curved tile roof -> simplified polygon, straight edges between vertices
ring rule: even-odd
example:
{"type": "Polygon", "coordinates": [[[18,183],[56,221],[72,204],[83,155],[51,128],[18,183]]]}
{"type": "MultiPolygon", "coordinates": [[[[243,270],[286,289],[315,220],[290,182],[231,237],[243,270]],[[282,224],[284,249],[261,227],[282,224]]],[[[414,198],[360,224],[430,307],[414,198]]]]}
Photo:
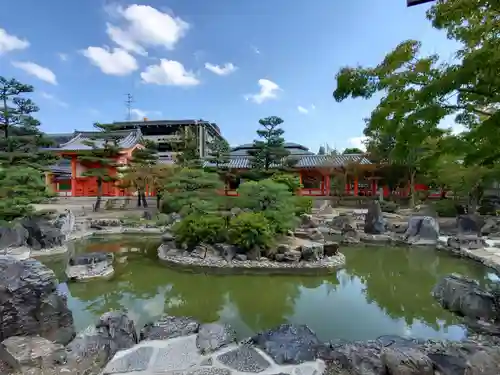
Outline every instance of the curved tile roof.
{"type": "MultiPolygon", "coordinates": [[[[62,144],[53,150],[82,151],[87,150],[91,150],[94,148],[86,144],[88,141],[92,141],[97,148],[102,148],[104,144],[104,138],[99,138],[100,132],[81,132],[67,142],[62,144]]],[[[126,132],[110,132],[119,138],[118,147],[125,149],[131,148],[141,141],[142,134],[139,128],[126,132]]]]}

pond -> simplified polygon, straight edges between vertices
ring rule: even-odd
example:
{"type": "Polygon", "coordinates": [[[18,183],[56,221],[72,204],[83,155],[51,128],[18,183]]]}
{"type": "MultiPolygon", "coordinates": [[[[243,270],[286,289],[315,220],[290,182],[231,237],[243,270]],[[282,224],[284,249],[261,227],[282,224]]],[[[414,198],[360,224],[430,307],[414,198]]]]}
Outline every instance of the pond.
{"type": "Polygon", "coordinates": [[[230,323],[241,338],[285,322],[308,325],[324,340],[360,340],[373,339],[381,335],[398,335],[425,338],[458,340],[464,336],[465,330],[459,323],[459,319],[441,308],[430,295],[432,288],[441,277],[451,273],[458,273],[472,278],[483,284],[497,277],[481,265],[443,253],[421,249],[359,247],[342,249],[346,259],[346,268],[328,276],[262,276],[240,275],[222,276],[180,272],[161,266],[155,258],[159,241],[155,238],[129,236],[118,238],[95,238],[75,244],[77,251],[114,251],[116,256],[115,276],[112,280],[65,284],[64,279],[64,264],[60,263],[47,263],[57,274],[61,282],[60,287],[68,296],[68,303],[73,313],[78,331],[93,323],[98,316],[112,309],[126,308],[139,327],[165,313],[173,315],[192,316],[203,322],[220,321],[230,323]]]}

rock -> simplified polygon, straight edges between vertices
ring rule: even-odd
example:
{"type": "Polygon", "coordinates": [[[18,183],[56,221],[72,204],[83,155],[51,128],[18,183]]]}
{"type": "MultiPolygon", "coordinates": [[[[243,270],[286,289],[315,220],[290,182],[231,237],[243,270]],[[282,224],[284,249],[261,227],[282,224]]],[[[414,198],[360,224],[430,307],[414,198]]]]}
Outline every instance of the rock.
{"type": "Polygon", "coordinates": [[[388,234],[374,234],[360,233],[359,236],[360,241],[364,243],[364,244],[375,245],[379,246],[380,245],[384,245],[391,244],[393,241],[392,237],[388,234]]]}
{"type": "Polygon", "coordinates": [[[485,222],[481,229],[481,234],[483,235],[487,235],[498,236],[500,233],[500,218],[494,217],[489,217],[485,222]]]}
{"type": "Polygon", "coordinates": [[[168,232],[164,232],[166,233],[163,233],[161,239],[163,243],[170,242],[174,242],[175,240],[175,238],[172,233],[168,232]]]}
{"type": "Polygon", "coordinates": [[[66,241],[73,230],[74,232],[76,220],[74,213],[69,210],[65,210],[65,212],[58,215],[54,221],[53,223],[54,227],[58,228],[63,235],[64,234],[66,241]]]}
{"type": "Polygon", "coordinates": [[[258,261],[256,260],[261,260],[261,249],[259,248],[253,248],[253,249],[246,252],[246,253],[247,260],[258,261]]]}
{"type": "Polygon", "coordinates": [[[240,261],[245,261],[247,260],[247,256],[244,254],[237,254],[235,258],[235,260],[240,261]]]}
{"type": "Polygon", "coordinates": [[[343,230],[342,233],[342,238],[341,243],[344,244],[359,244],[360,242],[360,235],[357,231],[357,230],[351,227],[346,226],[343,230]]]}
{"type": "Polygon", "coordinates": [[[100,278],[105,279],[109,279],[114,276],[113,260],[114,258],[113,253],[102,253],[97,252],[93,253],[88,253],[71,258],[65,272],[69,280],[82,282],[100,278]]]}
{"type": "Polygon", "coordinates": [[[329,241],[323,245],[324,251],[324,256],[331,257],[329,256],[334,256],[338,255],[339,251],[339,245],[337,242],[329,241]]]}
{"type": "Polygon", "coordinates": [[[66,239],[66,235],[62,233],[60,229],[51,224],[47,219],[39,218],[31,218],[27,217],[22,219],[20,223],[28,232],[28,237],[26,241],[26,245],[36,250],[44,249],[62,245],[66,239]]]}
{"type": "Polygon", "coordinates": [[[286,244],[281,244],[277,245],[276,252],[278,254],[284,254],[289,251],[293,250],[291,245],[284,243],[286,244]]]}
{"type": "Polygon", "coordinates": [[[26,245],[29,235],[28,231],[20,224],[18,223],[11,227],[0,227],[0,249],[4,249],[14,247],[18,247],[26,245]]]}
{"type": "Polygon", "coordinates": [[[471,355],[468,359],[467,367],[466,371],[466,375],[498,375],[500,372],[500,351],[498,347],[496,348],[485,348],[471,355]]]}
{"type": "Polygon", "coordinates": [[[415,245],[436,245],[439,235],[439,225],[437,221],[434,217],[428,216],[413,216],[409,218],[408,224],[408,228],[404,236],[406,241],[410,244],[415,245]]]}
{"type": "Polygon", "coordinates": [[[134,322],[128,317],[127,313],[120,311],[111,311],[102,315],[95,327],[99,329],[104,327],[112,343],[111,350],[112,356],[119,350],[126,349],[131,347],[138,342],[138,339],[134,322]]]}
{"type": "Polygon", "coordinates": [[[365,342],[357,342],[337,344],[332,344],[332,348],[330,351],[326,351],[327,357],[321,356],[319,357],[329,361],[334,371],[327,371],[331,374],[335,374],[378,375],[385,373],[385,367],[382,363],[380,358],[381,352],[381,346],[376,342],[369,341],[365,342]]]}
{"type": "Polygon", "coordinates": [[[165,316],[152,323],[148,323],[140,330],[140,340],[164,340],[176,337],[189,335],[198,333],[200,323],[191,317],[183,317],[165,316]]]}
{"type": "Polygon", "coordinates": [[[232,328],[228,324],[212,323],[204,324],[199,326],[199,330],[196,339],[196,347],[200,350],[202,354],[210,353],[228,345],[236,341],[236,334],[232,328]]]}
{"type": "Polygon", "coordinates": [[[448,275],[441,280],[433,289],[432,294],[444,308],[450,311],[472,319],[482,319],[488,321],[499,319],[499,314],[494,296],[490,293],[480,288],[476,282],[457,275],[448,275]]]}
{"type": "Polygon", "coordinates": [[[153,216],[151,212],[149,211],[144,211],[142,217],[145,220],[153,220],[153,216]]]}
{"type": "Polygon", "coordinates": [[[481,229],[483,226],[483,221],[478,215],[474,215],[461,215],[457,216],[457,226],[459,235],[474,235],[479,236],[481,233],[481,229]]]}
{"type": "Polygon", "coordinates": [[[304,325],[299,325],[283,324],[278,327],[258,334],[251,338],[251,342],[271,357],[278,365],[289,364],[297,364],[308,361],[314,361],[318,353],[321,343],[313,331],[308,327],[304,325]]]}
{"type": "Polygon", "coordinates": [[[291,251],[287,251],[284,255],[283,261],[288,262],[297,262],[301,259],[302,255],[303,254],[299,251],[295,250],[289,250],[291,251]]]}
{"type": "Polygon", "coordinates": [[[434,375],[433,365],[431,360],[426,355],[420,351],[412,348],[387,348],[382,351],[381,359],[382,363],[387,369],[387,375],[434,375]]]}
{"type": "Polygon", "coordinates": [[[278,262],[284,262],[285,260],[285,255],[280,253],[276,253],[274,256],[274,260],[278,262]]]}
{"type": "Polygon", "coordinates": [[[305,228],[315,228],[319,225],[318,224],[314,219],[312,215],[306,214],[302,214],[300,218],[301,220],[301,226],[305,228]]]}
{"type": "Polygon", "coordinates": [[[303,239],[317,241],[323,241],[324,239],[323,233],[322,233],[320,229],[316,228],[297,228],[294,232],[294,237],[300,238],[303,239]]]}
{"type": "Polygon", "coordinates": [[[14,369],[19,370],[24,367],[47,367],[52,366],[58,352],[62,352],[63,348],[62,344],[57,344],[39,336],[12,336],[1,342],[0,355],[0,359],[2,359],[14,369]]]}
{"type": "Polygon", "coordinates": [[[301,256],[302,260],[307,261],[318,261],[323,258],[324,254],[324,248],[323,244],[316,242],[308,241],[307,243],[303,243],[301,246],[301,256]]]}
{"type": "Polygon", "coordinates": [[[328,223],[326,224],[331,228],[342,232],[344,231],[348,231],[356,228],[356,225],[354,219],[351,215],[343,214],[340,215],[335,217],[328,223]]]}
{"type": "Polygon", "coordinates": [[[385,232],[386,226],[386,222],[383,216],[379,201],[372,201],[368,209],[368,211],[365,217],[364,232],[370,234],[381,234],[385,232]]]}
{"type": "Polygon", "coordinates": [[[123,224],[122,220],[118,219],[94,219],[90,221],[90,228],[116,227],[122,226],[123,224]]]}
{"type": "Polygon", "coordinates": [[[34,336],[38,335],[52,341],[63,344],[68,343],[75,335],[72,313],[67,306],[66,297],[57,291],[57,282],[55,273],[36,260],[30,259],[20,261],[8,256],[0,256],[0,317],[0,342],[11,336],[34,336]]]}
{"type": "Polygon", "coordinates": [[[223,258],[228,262],[230,262],[233,260],[237,253],[237,249],[234,245],[224,244],[220,243],[222,244],[216,244],[215,247],[220,253],[223,258]]]}
{"type": "Polygon", "coordinates": [[[462,235],[450,237],[447,240],[447,246],[453,249],[459,250],[463,248],[468,249],[480,249],[488,246],[484,239],[481,238],[474,234],[471,235],[462,235]]]}
{"type": "Polygon", "coordinates": [[[224,353],[217,357],[218,361],[236,371],[250,373],[259,373],[269,368],[271,365],[263,356],[252,347],[244,345],[224,353]]]}

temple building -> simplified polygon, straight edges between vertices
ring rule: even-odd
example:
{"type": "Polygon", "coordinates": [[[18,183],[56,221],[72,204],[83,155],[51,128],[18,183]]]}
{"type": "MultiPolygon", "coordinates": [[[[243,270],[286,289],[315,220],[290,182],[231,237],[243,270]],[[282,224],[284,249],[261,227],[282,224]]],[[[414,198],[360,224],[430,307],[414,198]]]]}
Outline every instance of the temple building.
{"type": "MultiPolygon", "coordinates": [[[[377,178],[374,174],[375,166],[365,156],[360,154],[338,155],[316,155],[305,146],[295,143],[286,143],[285,147],[289,153],[288,158],[292,160],[291,169],[298,172],[303,188],[300,194],[310,196],[329,196],[333,190],[332,181],[336,180],[334,176],[341,175],[345,177],[345,186],[336,187],[340,194],[357,195],[374,195],[378,189],[377,178]],[[355,171],[350,169],[356,167],[355,171]]],[[[231,149],[230,160],[225,166],[237,175],[239,171],[250,170],[251,164],[250,150],[254,149],[253,144],[244,144],[231,149]]],[[[228,182],[228,195],[235,195],[237,187],[244,181],[240,177],[228,182]]],[[[215,166],[207,161],[204,166],[211,167],[215,166]]]]}
{"type": "MultiPolygon", "coordinates": [[[[222,137],[219,127],[215,124],[204,120],[158,120],[150,121],[146,118],[142,121],[115,122],[111,124],[116,130],[112,132],[119,140],[119,146],[122,150],[122,155],[116,163],[126,165],[136,147],[141,147],[140,142],[144,139],[153,141],[158,144],[159,162],[169,164],[174,162],[177,148],[175,143],[182,140],[181,132],[190,130],[197,143],[199,154],[205,157],[209,154],[211,145],[214,139],[222,137]]],[[[101,132],[83,131],[76,131],[72,133],[60,134],[48,134],[58,146],[50,149],[62,156],[60,162],[51,168],[51,172],[47,173],[46,181],[52,190],[63,196],[94,196],[98,193],[95,178],[84,176],[85,171],[93,166],[78,160],[78,155],[91,149],[86,143],[90,140],[98,139],[101,132]]],[[[103,196],[119,196],[125,193],[114,184],[106,183],[103,187],[103,196]]],[[[113,174],[119,171],[112,171],[113,174]]],[[[96,141],[97,146],[100,141],[96,141]]]]}

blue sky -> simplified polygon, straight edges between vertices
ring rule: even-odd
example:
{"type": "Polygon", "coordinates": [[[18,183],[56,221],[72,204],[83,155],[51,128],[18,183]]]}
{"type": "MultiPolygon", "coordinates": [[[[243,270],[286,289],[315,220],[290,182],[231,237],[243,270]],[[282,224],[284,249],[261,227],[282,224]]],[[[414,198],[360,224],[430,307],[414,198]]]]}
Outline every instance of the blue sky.
{"type": "Polygon", "coordinates": [[[454,46],[443,33],[432,29],[425,16],[428,5],[406,8],[406,0],[248,0],[166,0],[130,1],[7,0],[9,11],[0,13],[0,74],[36,86],[33,98],[41,108],[38,118],[46,132],[67,132],[90,129],[93,122],[109,122],[126,119],[125,93],[131,93],[135,99],[133,115],[140,119],[144,115],[150,119],[205,119],[217,123],[231,145],[253,141],[259,118],[274,115],[283,117],[287,140],[304,144],[315,152],[322,143],[342,149],[358,144],[364,125],[363,120],[377,104],[373,101],[351,100],[337,104],[332,97],[336,73],[343,66],[376,64],[403,39],[422,40],[425,53],[438,53],[449,59],[454,46]]]}

